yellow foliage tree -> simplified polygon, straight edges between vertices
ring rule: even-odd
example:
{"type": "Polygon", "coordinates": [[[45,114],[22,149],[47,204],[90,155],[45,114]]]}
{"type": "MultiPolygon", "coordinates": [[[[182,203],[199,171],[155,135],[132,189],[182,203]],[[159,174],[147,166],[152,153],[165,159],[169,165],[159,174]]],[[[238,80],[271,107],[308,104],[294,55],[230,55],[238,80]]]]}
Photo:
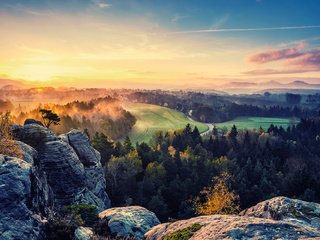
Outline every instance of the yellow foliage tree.
{"type": "Polygon", "coordinates": [[[239,196],[229,189],[228,184],[230,181],[230,177],[231,177],[228,173],[224,172],[219,176],[214,178],[213,181],[214,185],[209,187],[204,188],[201,192],[201,194],[204,198],[206,202],[201,202],[199,196],[195,201],[195,208],[196,214],[201,215],[224,214],[224,215],[231,214],[235,214],[239,213],[240,209],[239,203],[239,196]]]}
{"type": "Polygon", "coordinates": [[[6,112],[8,113],[0,113],[0,154],[19,158],[23,157],[23,152],[20,146],[17,145],[13,138],[11,129],[10,128],[11,121],[10,118],[10,112],[6,112]]]}

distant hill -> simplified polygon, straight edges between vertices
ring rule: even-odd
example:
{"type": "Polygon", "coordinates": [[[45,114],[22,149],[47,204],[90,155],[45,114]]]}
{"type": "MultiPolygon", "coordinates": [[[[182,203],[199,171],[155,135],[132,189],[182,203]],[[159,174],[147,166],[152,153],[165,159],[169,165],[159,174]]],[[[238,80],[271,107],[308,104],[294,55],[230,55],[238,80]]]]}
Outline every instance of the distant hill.
{"type": "Polygon", "coordinates": [[[10,90],[22,88],[27,86],[22,82],[17,80],[4,79],[0,79],[0,88],[3,89],[10,90]]]}
{"type": "Polygon", "coordinates": [[[229,93],[251,93],[268,91],[275,92],[273,91],[280,92],[286,92],[294,90],[319,90],[320,92],[320,84],[312,84],[301,80],[298,80],[287,83],[281,83],[277,81],[267,81],[259,83],[251,82],[232,82],[219,86],[218,89],[229,93]]]}

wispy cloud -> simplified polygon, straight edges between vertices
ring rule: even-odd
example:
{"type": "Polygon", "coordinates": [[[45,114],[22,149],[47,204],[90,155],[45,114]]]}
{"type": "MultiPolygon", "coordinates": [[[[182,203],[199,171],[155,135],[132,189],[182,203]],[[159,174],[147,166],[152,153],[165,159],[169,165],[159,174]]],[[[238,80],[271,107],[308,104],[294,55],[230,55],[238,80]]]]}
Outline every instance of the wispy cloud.
{"type": "Polygon", "coordinates": [[[97,0],[92,0],[92,1],[98,8],[103,9],[110,8],[111,6],[112,5],[108,3],[103,1],[97,0]]]}
{"type": "Polygon", "coordinates": [[[305,52],[295,58],[289,59],[285,62],[286,65],[305,66],[312,68],[314,68],[320,70],[320,49],[316,49],[316,50],[305,52]]]}
{"type": "Polygon", "coordinates": [[[172,23],[174,23],[178,22],[183,19],[187,17],[187,16],[179,14],[175,14],[171,20],[172,23]]]}
{"type": "Polygon", "coordinates": [[[216,29],[220,27],[226,22],[228,21],[230,16],[229,14],[226,14],[224,15],[213,23],[210,29],[216,29]]]}
{"type": "Polygon", "coordinates": [[[258,28],[231,28],[205,29],[193,30],[181,31],[171,32],[167,32],[167,34],[184,34],[203,33],[209,33],[228,32],[239,32],[258,31],[265,31],[284,30],[288,30],[307,29],[311,29],[320,28],[320,25],[308,25],[304,26],[288,26],[278,27],[258,28]]]}

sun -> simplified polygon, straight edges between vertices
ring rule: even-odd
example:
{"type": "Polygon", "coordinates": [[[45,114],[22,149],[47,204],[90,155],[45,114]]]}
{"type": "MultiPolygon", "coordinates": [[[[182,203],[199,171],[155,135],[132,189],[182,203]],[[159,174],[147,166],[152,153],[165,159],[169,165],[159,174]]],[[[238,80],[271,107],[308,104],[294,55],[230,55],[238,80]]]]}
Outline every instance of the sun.
{"type": "Polygon", "coordinates": [[[22,79],[30,81],[34,81],[45,82],[52,81],[55,77],[60,76],[66,74],[66,69],[62,66],[58,66],[44,65],[38,64],[40,65],[26,65],[19,67],[13,71],[10,75],[15,78],[18,79],[22,79]]]}

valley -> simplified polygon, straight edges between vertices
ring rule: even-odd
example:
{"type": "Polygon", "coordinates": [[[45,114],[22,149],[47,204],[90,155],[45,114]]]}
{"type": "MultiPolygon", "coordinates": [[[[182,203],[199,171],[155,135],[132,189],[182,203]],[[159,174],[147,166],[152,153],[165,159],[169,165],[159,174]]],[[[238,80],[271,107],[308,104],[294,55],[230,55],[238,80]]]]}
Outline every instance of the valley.
{"type": "Polygon", "coordinates": [[[138,142],[149,142],[152,138],[156,132],[160,131],[175,130],[184,128],[188,123],[193,127],[197,126],[200,132],[200,133],[208,131],[208,127],[206,124],[199,122],[190,120],[182,113],[178,111],[164,107],[151,104],[135,103],[128,103],[123,107],[135,117],[137,121],[128,135],[133,143],[138,142]]]}

